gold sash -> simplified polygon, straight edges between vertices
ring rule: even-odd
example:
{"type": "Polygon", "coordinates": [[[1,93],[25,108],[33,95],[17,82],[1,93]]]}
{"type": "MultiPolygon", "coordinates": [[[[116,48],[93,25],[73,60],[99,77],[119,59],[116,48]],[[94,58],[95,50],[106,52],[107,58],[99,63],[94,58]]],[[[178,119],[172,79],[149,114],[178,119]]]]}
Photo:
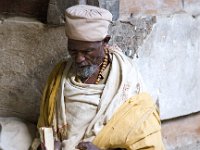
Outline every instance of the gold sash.
{"type": "Polygon", "coordinates": [[[128,150],[162,150],[164,149],[161,136],[160,129],[161,131],[160,123],[159,114],[155,105],[151,98],[147,93],[141,93],[127,100],[117,111],[113,116],[108,123],[98,134],[94,140],[93,143],[102,149],[115,148],[124,148],[128,150]]]}

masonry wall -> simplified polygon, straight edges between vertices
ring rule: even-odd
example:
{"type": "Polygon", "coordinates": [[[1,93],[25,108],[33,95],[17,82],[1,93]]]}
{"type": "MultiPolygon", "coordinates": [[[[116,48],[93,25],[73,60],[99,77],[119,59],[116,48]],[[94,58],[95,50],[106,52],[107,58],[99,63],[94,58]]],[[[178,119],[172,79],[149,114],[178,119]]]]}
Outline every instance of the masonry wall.
{"type": "MultiPolygon", "coordinates": [[[[160,106],[161,118],[164,120],[186,115],[200,111],[200,82],[199,78],[200,74],[200,16],[200,1],[196,0],[148,0],[144,1],[140,0],[115,0],[111,1],[101,0],[94,5],[98,4],[103,7],[110,9],[115,17],[115,19],[110,28],[110,33],[112,36],[111,44],[116,44],[120,46],[125,54],[132,58],[137,62],[142,75],[147,86],[157,102],[158,100],[160,106]]],[[[58,61],[67,57],[67,39],[64,32],[64,27],[61,19],[60,26],[54,26],[43,23],[37,20],[23,17],[10,17],[1,15],[0,18],[0,108],[0,116],[17,116],[35,122],[39,112],[39,100],[47,77],[53,67],[58,61]]],[[[49,15],[49,19],[54,19],[53,16],[49,15]]]]}
{"type": "Polygon", "coordinates": [[[39,110],[39,102],[44,85],[47,77],[53,67],[58,61],[67,56],[67,40],[65,36],[64,29],[63,27],[52,28],[40,22],[30,19],[18,17],[14,18],[2,19],[0,26],[0,100],[0,116],[16,116],[31,121],[36,121],[38,116],[39,110]]]}
{"type": "Polygon", "coordinates": [[[128,24],[130,24],[130,18],[146,18],[154,16],[156,18],[151,31],[144,38],[136,51],[138,55],[137,61],[145,82],[154,96],[154,98],[158,100],[160,105],[161,118],[166,121],[162,121],[162,133],[165,146],[167,150],[198,150],[200,147],[200,128],[199,123],[200,113],[193,113],[200,111],[200,97],[199,99],[200,82],[199,77],[200,73],[198,68],[200,68],[200,25],[199,27],[200,21],[200,1],[190,0],[181,0],[155,1],[151,0],[143,1],[139,0],[135,1],[121,0],[120,11],[120,20],[128,20],[128,24]]]}
{"type": "Polygon", "coordinates": [[[200,110],[200,97],[199,99],[200,82],[199,78],[200,72],[198,68],[200,68],[200,34],[199,36],[200,28],[200,1],[196,0],[156,0],[149,0],[145,1],[139,0],[134,1],[132,0],[120,0],[120,16],[119,20],[128,20],[129,24],[131,24],[131,18],[147,18],[150,16],[155,16],[156,20],[151,31],[140,44],[137,50],[139,58],[138,62],[146,84],[151,92],[157,100],[159,100],[161,115],[161,119],[169,119],[197,112],[200,110]]]}
{"type": "MultiPolygon", "coordinates": [[[[117,44],[127,56],[131,57],[138,65],[147,87],[154,98],[160,104],[160,111],[162,120],[166,120],[195,113],[200,111],[200,51],[200,1],[196,0],[116,0],[109,1],[107,0],[100,0],[98,1],[88,1],[93,5],[98,5],[110,10],[113,14],[115,20],[110,27],[110,33],[112,37],[110,44],[117,44]]],[[[39,101],[48,75],[57,62],[68,57],[67,46],[67,38],[65,37],[62,14],[58,6],[64,3],[60,0],[51,0],[51,9],[49,6],[47,17],[47,24],[33,18],[27,17],[0,15],[0,116],[16,116],[32,122],[36,122],[39,112],[39,101]]],[[[200,142],[198,126],[182,126],[176,135],[174,131],[168,132],[172,126],[176,128],[180,125],[186,125],[188,121],[197,123],[198,115],[196,120],[191,118],[183,121],[178,120],[178,124],[171,122],[164,124],[164,138],[169,149],[176,149],[177,145],[182,150],[181,145],[196,145],[186,138],[189,136],[200,142]],[[171,144],[167,138],[173,137],[171,144]],[[190,134],[183,132],[189,130],[190,134]],[[185,137],[180,139],[177,134],[179,134],[179,137],[185,137]]],[[[183,148],[190,149],[186,146],[183,148]]]]}

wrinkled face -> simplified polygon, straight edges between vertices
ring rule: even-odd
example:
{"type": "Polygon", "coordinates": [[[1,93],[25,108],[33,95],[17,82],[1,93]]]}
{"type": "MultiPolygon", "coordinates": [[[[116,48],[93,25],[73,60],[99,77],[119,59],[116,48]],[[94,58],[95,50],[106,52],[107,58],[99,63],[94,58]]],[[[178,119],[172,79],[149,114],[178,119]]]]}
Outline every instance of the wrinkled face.
{"type": "Polygon", "coordinates": [[[76,71],[76,75],[84,79],[90,77],[96,72],[103,61],[104,55],[104,42],[102,41],[94,42],[90,42],[73,40],[69,39],[68,42],[68,49],[69,53],[74,61],[76,71]]]}

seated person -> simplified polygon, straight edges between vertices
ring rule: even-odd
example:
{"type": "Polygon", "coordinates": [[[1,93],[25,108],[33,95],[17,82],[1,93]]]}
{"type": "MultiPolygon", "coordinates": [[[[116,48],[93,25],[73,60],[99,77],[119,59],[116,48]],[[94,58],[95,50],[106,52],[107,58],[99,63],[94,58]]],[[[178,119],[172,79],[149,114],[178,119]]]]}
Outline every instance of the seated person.
{"type": "MultiPolygon", "coordinates": [[[[65,12],[66,20],[65,28],[68,39],[68,50],[71,57],[67,60],[58,64],[49,77],[48,82],[44,91],[41,104],[40,115],[38,123],[39,132],[46,131],[52,129],[54,144],[54,148],[50,147],[50,149],[75,150],[75,149],[86,150],[106,150],[110,149],[145,150],[164,150],[161,135],[160,118],[156,106],[149,95],[144,91],[138,71],[133,61],[124,55],[119,47],[107,45],[111,37],[108,34],[108,26],[112,20],[112,16],[110,12],[104,9],[92,6],[82,5],[69,7],[65,12]]],[[[44,150],[46,142],[42,140],[42,146],[44,150]]]]}

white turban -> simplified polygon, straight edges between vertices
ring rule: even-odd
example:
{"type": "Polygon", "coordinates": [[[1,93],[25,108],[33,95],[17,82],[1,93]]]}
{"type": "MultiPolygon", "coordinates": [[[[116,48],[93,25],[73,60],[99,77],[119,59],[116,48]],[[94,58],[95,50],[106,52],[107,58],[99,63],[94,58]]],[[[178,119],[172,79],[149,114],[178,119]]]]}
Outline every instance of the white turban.
{"type": "Polygon", "coordinates": [[[66,19],[65,28],[66,34],[69,39],[71,39],[83,41],[100,41],[104,39],[108,33],[107,34],[109,25],[112,20],[112,15],[108,10],[101,8],[93,6],[85,5],[76,5],[66,9],[65,14],[66,19]]]}

